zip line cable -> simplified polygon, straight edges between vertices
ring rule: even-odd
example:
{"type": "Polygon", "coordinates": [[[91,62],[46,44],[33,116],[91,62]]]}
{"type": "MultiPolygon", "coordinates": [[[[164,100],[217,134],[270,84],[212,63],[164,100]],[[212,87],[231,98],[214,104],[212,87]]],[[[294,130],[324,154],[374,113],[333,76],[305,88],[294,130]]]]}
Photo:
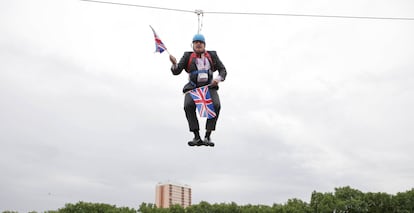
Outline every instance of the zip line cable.
{"type": "Polygon", "coordinates": [[[195,13],[195,11],[179,9],[167,8],[162,7],[148,6],[132,4],[123,3],[113,2],[106,1],[90,0],[79,0],[82,1],[97,3],[100,3],[116,5],[126,6],[137,7],[145,8],[150,9],[155,9],[164,10],[180,12],[195,13]]]}
{"type": "MultiPolygon", "coordinates": [[[[353,16],[331,15],[308,14],[274,13],[269,13],[247,12],[236,12],[214,11],[210,11],[194,10],[196,11],[188,10],[171,8],[161,7],[149,6],[133,4],[122,3],[106,1],[92,0],[79,0],[81,1],[108,4],[125,6],[138,7],[150,9],[166,10],[170,11],[190,13],[195,13],[199,16],[205,14],[233,15],[241,15],[264,16],[279,16],[302,17],[325,18],[355,19],[360,19],[383,20],[397,20],[414,21],[414,18],[406,17],[389,17],[367,16],[353,16]]],[[[200,25],[199,28],[200,31],[200,25]]]]}
{"type": "Polygon", "coordinates": [[[246,15],[267,16],[286,16],[301,17],[305,17],[326,18],[332,18],[353,19],[367,19],[388,20],[409,20],[414,21],[414,18],[398,17],[384,17],[364,16],[352,16],[332,15],[327,15],[307,14],[296,14],[276,13],[259,13],[239,12],[209,12],[207,11],[203,13],[215,14],[236,15],[246,15]]]}

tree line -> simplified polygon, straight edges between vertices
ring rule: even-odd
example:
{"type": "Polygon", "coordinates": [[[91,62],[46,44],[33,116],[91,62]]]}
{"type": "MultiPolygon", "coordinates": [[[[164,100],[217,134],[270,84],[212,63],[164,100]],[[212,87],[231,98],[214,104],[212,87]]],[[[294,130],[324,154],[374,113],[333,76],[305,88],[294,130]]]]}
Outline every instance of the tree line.
{"type": "MultiPolygon", "coordinates": [[[[126,207],[117,207],[113,205],[98,203],[79,202],[75,204],[66,204],[64,207],[57,210],[47,211],[44,213],[414,213],[414,188],[405,192],[400,192],[394,195],[381,192],[373,193],[372,192],[364,193],[359,190],[347,186],[337,188],[332,192],[324,193],[313,191],[311,195],[310,203],[308,203],[296,198],[290,199],[286,202],[282,204],[264,205],[254,205],[250,204],[244,205],[239,205],[234,202],[228,203],[219,203],[211,204],[205,201],[184,208],[179,205],[174,205],[167,208],[158,208],[155,204],[149,203],[142,203],[137,209],[126,207]]],[[[14,211],[5,211],[2,213],[18,213],[14,211]]]]}

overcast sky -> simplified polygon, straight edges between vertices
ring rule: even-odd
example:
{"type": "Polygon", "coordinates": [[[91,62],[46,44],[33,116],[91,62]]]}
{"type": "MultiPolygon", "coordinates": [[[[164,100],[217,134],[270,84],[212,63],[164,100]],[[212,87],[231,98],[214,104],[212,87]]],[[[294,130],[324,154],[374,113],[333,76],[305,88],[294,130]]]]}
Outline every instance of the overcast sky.
{"type": "MultiPolygon", "coordinates": [[[[187,75],[172,76],[167,53],[154,53],[154,39],[149,25],[153,26],[171,53],[178,58],[191,49],[191,38],[197,31],[197,15],[192,13],[158,10],[71,0],[1,0],[0,8],[0,210],[36,211],[53,210],[78,201],[97,202],[137,208],[142,202],[155,203],[155,184],[168,181],[192,186],[194,204],[203,200],[211,203],[234,202],[241,204],[265,204],[282,203],[293,197],[309,202],[312,191],[333,192],[335,187],[348,186],[367,192],[384,192],[392,194],[408,190],[414,186],[413,128],[414,124],[414,21],[239,15],[205,14],[202,31],[206,38],[207,49],[217,51],[228,72],[227,81],[220,83],[221,115],[212,137],[216,147],[189,147],[186,142],[192,138],[184,114],[182,88],[187,80],[187,75]]],[[[224,1],[118,0],[125,3],[190,10],[308,14],[391,17],[414,17],[414,2],[409,0],[296,1],[224,1]]],[[[203,128],[206,120],[200,119],[203,128]]]]}

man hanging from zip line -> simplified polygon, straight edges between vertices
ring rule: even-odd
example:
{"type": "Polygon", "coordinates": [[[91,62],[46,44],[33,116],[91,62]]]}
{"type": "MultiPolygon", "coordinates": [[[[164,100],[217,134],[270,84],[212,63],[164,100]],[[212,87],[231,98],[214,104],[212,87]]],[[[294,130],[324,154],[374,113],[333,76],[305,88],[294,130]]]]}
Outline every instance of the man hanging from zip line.
{"type": "MultiPolygon", "coordinates": [[[[190,131],[194,133],[194,138],[188,142],[188,146],[199,146],[203,145],[208,146],[215,146],[211,139],[211,134],[215,129],[221,106],[219,96],[217,91],[219,83],[225,80],[227,74],[226,69],[215,51],[206,51],[205,48],[206,45],[205,38],[202,34],[195,34],[192,41],[193,52],[185,52],[184,54],[178,63],[176,58],[170,54],[169,58],[172,64],[171,70],[173,75],[178,75],[185,69],[189,76],[189,82],[184,86],[183,91],[185,93],[184,104],[184,108],[190,131]],[[193,91],[201,89],[200,88],[206,89],[211,99],[214,109],[207,118],[206,125],[206,130],[204,140],[201,140],[199,124],[196,113],[196,101],[193,95],[193,91]],[[212,73],[218,70],[218,74],[214,77],[212,73]]],[[[201,95],[202,101],[205,101],[205,97],[201,95]]],[[[210,109],[205,108],[207,112],[210,109]]]]}

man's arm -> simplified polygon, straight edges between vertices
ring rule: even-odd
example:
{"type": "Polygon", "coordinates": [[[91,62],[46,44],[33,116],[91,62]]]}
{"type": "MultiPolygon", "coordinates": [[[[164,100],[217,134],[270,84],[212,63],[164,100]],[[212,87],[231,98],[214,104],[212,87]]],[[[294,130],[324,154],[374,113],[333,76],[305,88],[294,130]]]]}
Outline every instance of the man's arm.
{"type": "Polygon", "coordinates": [[[172,64],[171,70],[174,76],[175,75],[179,75],[182,71],[182,70],[186,68],[189,57],[191,53],[186,51],[178,63],[177,62],[176,58],[174,56],[170,55],[170,60],[172,64]]]}
{"type": "Polygon", "coordinates": [[[219,82],[224,81],[227,75],[227,73],[226,69],[224,65],[218,56],[216,52],[217,51],[211,51],[210,54],[213,59],[214,63],[214,68],[219,71],[219,75],[214,78],[212,83],[213,85],[217,85],[219,82]]]}

